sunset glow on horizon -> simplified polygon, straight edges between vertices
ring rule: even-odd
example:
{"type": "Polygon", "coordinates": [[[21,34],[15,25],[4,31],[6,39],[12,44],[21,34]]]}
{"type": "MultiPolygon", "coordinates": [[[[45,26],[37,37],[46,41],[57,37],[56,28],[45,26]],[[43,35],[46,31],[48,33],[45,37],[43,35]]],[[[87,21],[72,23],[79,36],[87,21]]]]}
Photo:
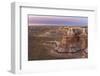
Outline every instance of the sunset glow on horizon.
{"type": "Polygon", "coordinates": [[[34,26],[45,25],[51,25],[49,26],[58,25],[66,25],[67,26],[68,25],[75,26],[79,25],[77,26],[87,26],[88,24],[88,17],[72,16],[39,16],[29,15],[28,18],[28,24],[29,26],[32,25],[30,26],[34,25],[32,26],[36,25],[34,26]]]}

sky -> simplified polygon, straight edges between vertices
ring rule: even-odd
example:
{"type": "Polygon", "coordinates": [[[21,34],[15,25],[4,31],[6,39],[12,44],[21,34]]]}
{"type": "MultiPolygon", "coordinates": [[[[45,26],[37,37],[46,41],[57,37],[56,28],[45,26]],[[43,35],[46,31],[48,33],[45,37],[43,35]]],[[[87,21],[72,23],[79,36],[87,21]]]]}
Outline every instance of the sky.
{"type": "Polygon", "coordinates": [[[87,26],[88,24],[88,17],[72,16],[41,16],[29,15],[28,18],[28,25],[31,26],[29,25],[34,26],[47,25],[53,26],[54,25],[60,26],[58,25],[62,26],[60,25],[71,26],[69,25],[74,26],[87,26]]]}

